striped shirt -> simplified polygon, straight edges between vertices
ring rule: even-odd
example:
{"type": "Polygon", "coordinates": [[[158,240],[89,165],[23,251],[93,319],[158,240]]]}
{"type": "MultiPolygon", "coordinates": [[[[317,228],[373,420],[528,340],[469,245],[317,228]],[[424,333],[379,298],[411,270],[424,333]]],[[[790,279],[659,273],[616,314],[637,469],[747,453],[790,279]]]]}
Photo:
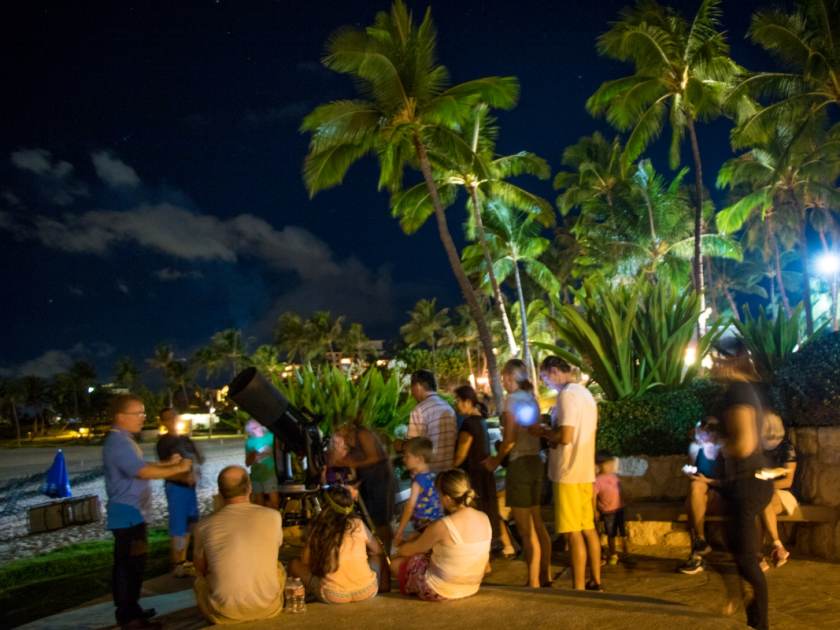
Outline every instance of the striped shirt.
{"type": "Polygon", "coordinates": [[[456,441],[456,420],[455,413],[451,406],[437,393],[432,393],[426,398],[417,404],[411,413],[407,433],[407,438],[420,437],[427,437],[433,444],[433,454],[431,459],[428,463],[430,471],[436,473],[452,467],[453,463],[456,441]]]}

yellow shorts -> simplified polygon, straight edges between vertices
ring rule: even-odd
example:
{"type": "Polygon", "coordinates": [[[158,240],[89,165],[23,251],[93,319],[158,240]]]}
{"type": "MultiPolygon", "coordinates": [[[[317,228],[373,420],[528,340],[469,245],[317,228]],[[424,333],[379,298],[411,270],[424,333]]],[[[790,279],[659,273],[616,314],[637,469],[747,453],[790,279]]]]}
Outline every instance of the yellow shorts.
{"type": "Polygon", "coordinates": [[[595,528],[593,498],[593,483],[553,483],[555,514],[555,533],[565,533],[590,530],[595,528]]]}

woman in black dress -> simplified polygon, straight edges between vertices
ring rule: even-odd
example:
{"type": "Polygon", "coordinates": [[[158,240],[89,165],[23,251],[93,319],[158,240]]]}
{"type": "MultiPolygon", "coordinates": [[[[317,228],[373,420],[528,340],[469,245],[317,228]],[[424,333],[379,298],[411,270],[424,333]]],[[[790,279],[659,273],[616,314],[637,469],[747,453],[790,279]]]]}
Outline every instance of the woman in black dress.
{"type": "Polygon", "coordinates": [[[501,529],[501,521],[498,508],[496,485],[494,473],[486,469],[481,463],[490,456],[489,436],[486,423],[486,408],[478,399],[476,392],[471,386],[466,385],[457,388],[454,393],[457,411],[463,418],[463,422],[460,426],[453,465],[459,467],[467,473],[472,487],[478,495],[478,508],[489,517],[493,533],[493,541],[508,540],[506,552],[514,552],[508,537],[501,529]]]}

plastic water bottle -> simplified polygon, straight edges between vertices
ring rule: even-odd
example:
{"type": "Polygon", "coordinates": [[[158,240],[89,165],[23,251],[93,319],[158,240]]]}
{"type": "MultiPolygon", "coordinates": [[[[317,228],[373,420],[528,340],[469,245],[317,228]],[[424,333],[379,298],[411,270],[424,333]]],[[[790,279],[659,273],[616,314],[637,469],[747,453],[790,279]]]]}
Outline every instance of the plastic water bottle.
{"type": "Polygon", "coordinates": [[[288,579],[284,590],[286,603],[286,612],[291,613],[301,613],[306,612],[305,597],[305,590],[300,578],[293,577],[288,579]]]}

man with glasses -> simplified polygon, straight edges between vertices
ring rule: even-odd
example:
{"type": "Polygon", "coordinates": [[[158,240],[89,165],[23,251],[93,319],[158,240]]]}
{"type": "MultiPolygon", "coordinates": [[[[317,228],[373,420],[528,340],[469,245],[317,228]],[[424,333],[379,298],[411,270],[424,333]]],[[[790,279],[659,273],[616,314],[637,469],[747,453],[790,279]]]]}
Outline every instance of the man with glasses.
{"type": "Polygon", "coordinates": [[[156,614],[153,609],[146,610],[140,609],[139,600],[148,547],[147,540],[146,522],[151,506],[150,479],[169,479],[191,470],[191,461],[175,454],[168,461],[157,463],[144,462],[142,451],[133,437],[142,429],[146,416],[144,404],[140,398],[131,394],[120,394],[111,401],[112,427],[104,443],[103,458],[105,481],[108,498],[106,527],[114,534],[113,596],[116,607],[116,621],[121,628],[133,629],[146,628],[161,628],[160,624],[147,621],[156,614]]]}

